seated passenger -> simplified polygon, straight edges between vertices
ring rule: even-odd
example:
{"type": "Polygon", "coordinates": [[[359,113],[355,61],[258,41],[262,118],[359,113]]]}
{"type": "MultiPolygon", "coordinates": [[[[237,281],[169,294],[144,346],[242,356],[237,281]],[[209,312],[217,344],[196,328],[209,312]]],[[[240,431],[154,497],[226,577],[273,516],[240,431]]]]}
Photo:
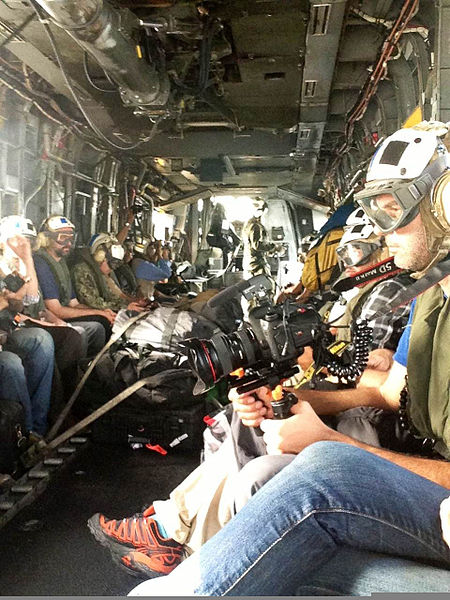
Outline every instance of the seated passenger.
{"type": "MultiPolygon", "coordinates": [[[[160,565],[155,563],[155,555],[159,550],[169,563],[169,555],[173,555],[179,561],[183,555],[198,548],[231,517],[236,510],[245,503],[250,495],[285,465],[284,459],[264,462],[256,458],[266,453],[264,445],[237,430],[236,439],[244,439],[246,458],[254,465],[237,476],[236,463],[230,457],[230,443],[205,462],[173,490],[168,501],[156,501],[144,514],[147,523],[156,518],[163,536],[167,530],[170,542],[162,541],[155,532],[153,539],[154,551],[147,553],[147,559],[142,559],[141,572],[167,572],[168,568],[162,561],[160,565]],[[168,547],[165,555],[163,549],[164,545],[168,547]],[[239,476],[239,486],[235,481],[239,476]]],[[[374,229],[360,208],[350,215],[348,221],[349,225],[342,239],[339,254],[345,268],[345,275],[350,276],[361,270],[384,261],[389,253],[379,238],[373,234],[374,229]]],[[[412,281],[408,275],[396,273],[395,277],[372,281],[360,288],[356,288],[346,307],[340,306],[345,315],[340,317],[339,339],[348,339],[348,329],[352,316],[370,319],[388,300],[393,298],[412,281]]],[[[376,426],[382,426],[386,432],[395,428],[395,423],[390,422],[390,413],[385,416],[378,407],[361,406],[345,411],[337,401],[324,411],[336,429],[345,432],[351,432],[354,437],[376,445],[381,445],[376,426]]],[[[373,320],[373,338],[372,349],[385,349],[385,355],[374,357],[375,366],[385,370],[382,380],[386,378],[400,335],[407,322],[410,309],[409,303],[395,312],[373,320]]],[[[113,540],[119,522],[106,520],[102,515],[95,515],[90,521],[90,527],[97,539],[113,540]]],[[[371,374],[370,380],[365,372],[366,383],[380,384],[375,374],[371,374]]],[[[241,404],[232,392],[236,407],[240,412],[241,404]]]]}
{"type": "Polygon", "coordinates": [[[72,269],[72,277],[77,297],[80,302],[89,307],[95,309],[117,311],[123,308],[142,312],[143,307],[134,300],[130,302],[130,298],[121,290],[114,278],[114,270],[122,262],[124,255],[124,249],[111,234],[105,233],[93,235],[88,248],[81,248],[77,254],[78,261],[72,269]]]}
{"type": "MultiPolygon", "coordinates": [[[[368,281],[343,292],[340,299],[325,304],[321,310],[324,319],[331,324],[337,341],[351,341],[350,326],[353,321],[363,319],[368,321],[372,331],[368,369],[387,372],[392,364],[392,357],[410,312],[410,302],[401,307],[394,313],[371,318],[384,306],[387,301],[391,300],[413,282],[409,275],[396,269],[385,272],[384,267],[389,258],[389,251],[381,238],[375,235],[373,227],[360,207],[349,215],[337,252],[342,273],[335,285],[339,285],[341,281],[373,268],[377,272],[368,281]]],[[[375,383],[369,379],[378,376],[367,369],[359,383],[366,386],[375,383]]],[[[311,362],[311,352],[305,352],[297,361],[305,370],[311,362]]]]}
{"type": "MultiPolygon", "coordinates": [[[[158,282],[164,283],[171,275],[172,271],[166,260],[162,259],[161,244],[160,240],[153,242],[149,242],[142,248],[142,257],[136,255],[132,262],[132,268],[138,282],[139,288],[141,293],[145,298],[149,298],[155,295],[155,284],[158,282]]],[[[134,248],[138,251],[138,245],[134,248]]]]}
{"type": "Polygon", "coordinates": [[[332,284],[338,278],[340,273],[336,251],[343,233],[343,229],[349,215],[355,208],[353,204],[343,204],[337,209],[319,231],[310,245],[305,257],[300,282],[286,286],[279,297],[279,302],[286,297],[291,297],[300,302],[307,302],[310,295],[324,295],[329,291],[332,284]]]}
{"type": "Polygon", "coordinates": [[[3,218],[0,222],[0,241],[4,250],[0,263],[0,267],[3,273],[9,273],[18,266],[18,271],[26,280],[16,292],[7,291],[10,304],[14,299],[18,304],[17,310],[22,310],[21,314],[16,315],[15,320],[30,327],[32,323],[46,329],[53,339],[55,350],[55,361],[58,368],[53,377],[52,408],[54,411],[56,398],[65,390],[67,398],[73,390],[76,383],[78,361],[85,356],[85,346],[80,333],[55,317],[46,309],[40,293],[32,256],[31,247],[36,241],[36,230],[30,220],[18,215],[13,215],[3,218]]]}
{"type": "Polygon", "coordinates": [[[123,244],[125,251],[123,261],[114,269],[114,273],[117,279],[120,288],[126,295],[137,297],[138,289],[138,282],[131,267],[131,263],[134,257],[134,244],[131,240],[127,240],[123,244]]]}
{"type": "Polygon", "coordinates": [[[50,404],[54,362],[54,347],[52,338],[46,331],[33,327],[29,328],[17,327],[18,321],[14,320],[18,311],[23,309],[23,303],[36,303],[39,298],[38,288],[29,241],[21,235],[16,235],[26,231],[35,234],[34,228],[29,220],[6,217],[0,224],[1,258],[0,262],[2,291],[0,297],[0,328],[6,332],[7,340],[2,346],[0,353],[0,401],[18,401],[24,406],[25,425],[33,442],[47,432],[47,416],[50,404]]]}
{"type": "MultiPolygon", "coordinates": [[[[330,569],[342,551],[353,550],[355,567],[344,582],[337,571],[337,594],[365,594],[378,591],[386,569],[399,558],[408,559],[408,569],[389,581],[389,592],[428,592],[420,577],[416,589],[409,588],[409,571],[435,574],[443,586],[433,591],[448,591],[450,552],[442,537],[439,508],[450,492],[450,441],[448,392],[450,383],[448,341],[450,334],[450,274],[448,250],[450,231],[448,187],[450,183],[445,147],[435,133],[415,127],[397,132],[383,141],[370,165],[366,185],[356,198],[383,234],[398,267],[413,270],[418,278],[441,261],[439,283],[432,285],[417,298],[411,312],[410,321],[401,338],[388,377],[382,387],[362,388],[340,392],[301,392],[292,417],[282,421],[273,420],[266,390],[257,389],[258,401],[251,395],[235,397],[247,425],[261,425],[269,454],[265,459],[284,460],[287,467],[256,493],[228,525],[161,583],[168,595],[294,595],[323,569],[330,569]],[[373,447],[331,430],[318,417],[334,402],[345,408],[366,404],[400,412],[405,427],[429,447],[429,457],[415,456],[373,447]],[[374,567],[366,578],[365,565],[368,559],[374,567]]],[[[127,541],[128,553],[122,546],[122,561],[137,570],[154,555],[127,541]]],[[[149,530],[153,517],[133,522],[133,533],[149,530]]],[[[133,593],[151,596],[157,587],[148,582],[133,593]]],[[[448,519],[444,503],[441,515],[448,519]]],[[[121,532],[126,531],[125,522],[121,522],[121,532]]],[[[111,523],[110,531],[120,532],[111,523]]]]}
{"type": "Polygon", "coordinates": [[[71,323],[73,327],[83,335],[87,345],[87,355],[92,356],[98,353],[105,343],[106,335],[111,333],[110,324],[114,321],[115,313],[109,309],[100,310],[91,308],[80,303],[77,299],[73,290],[69,271],[66,263],[66,259],[74,243],[75,235],[75,227],[65,216],[53,215],[44,220],[40,228],[38,239],[40,247],[34,254],[34,263],[45,305],[57,318],[71,323]]]}

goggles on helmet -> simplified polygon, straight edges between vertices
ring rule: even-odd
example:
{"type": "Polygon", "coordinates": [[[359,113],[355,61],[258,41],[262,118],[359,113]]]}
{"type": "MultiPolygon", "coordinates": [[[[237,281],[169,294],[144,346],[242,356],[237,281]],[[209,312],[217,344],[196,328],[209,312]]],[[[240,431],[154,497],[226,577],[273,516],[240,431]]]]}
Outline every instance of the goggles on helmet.
{"type": "Polygon", "coordinates": [[[419,211],[419,204],[426,195],[430,193],[435,182],[446,169],[446,156],[440,156],[426,167],[420,176],[411,180],[396,179],[388,180],[376,180],[367,182],[363,190],[355,194],[354,199],[361,206],[372,223],[383,233],[388,233],[408,224],[416,217],[419,211]]]}
{"type": "Polygon", "coordinates": [[[336,250],[338,257],[338,259],[341,270],[348,267],[357,266],[365,264],[376,250],[381,247],[381,243],[373,242],[367,242],[362,240],[360,241],[353,241],[340,246],[336,250]]]}
{"type": "Polygon", "coordinates": [[[46,235],[56,242],[59,246],[67,246],[75,244],[75,232],[46,232],[46,235]]]}

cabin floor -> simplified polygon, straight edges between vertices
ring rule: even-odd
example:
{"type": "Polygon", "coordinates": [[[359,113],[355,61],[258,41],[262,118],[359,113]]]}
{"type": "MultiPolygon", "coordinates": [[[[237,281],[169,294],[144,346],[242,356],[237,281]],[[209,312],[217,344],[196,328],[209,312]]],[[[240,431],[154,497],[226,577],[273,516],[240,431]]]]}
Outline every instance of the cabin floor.
{"type": "Polygon", "coordinates": [[[112,562],[109,551],[96,542],[86,526],[87,518],[99,511],[112,518],[119,518],[133,514],[157,499],[162,499],[199,464],[199,451],[187,453],[178,448],[165,456],[143,449],[135,450],[124,447],[89,442],[62,471],[55,475],[42,495],[16,515],[0,532],[0,589],[2,595],[67,596],[124,596],[142,580],[129,575],[112,562]]]}

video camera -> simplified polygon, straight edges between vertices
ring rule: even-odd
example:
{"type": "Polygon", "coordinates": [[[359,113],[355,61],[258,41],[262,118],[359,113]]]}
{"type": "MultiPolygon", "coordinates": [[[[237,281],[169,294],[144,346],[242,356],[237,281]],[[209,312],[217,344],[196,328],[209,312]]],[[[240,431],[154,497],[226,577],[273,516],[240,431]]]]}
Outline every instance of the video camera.
{"type": "Polygon", "coordinates": [[[17,274],[9,274],[4,277],[0,279],[0,291],[6,290],[10,291],[14,293],[20,290],[25,284],[25,280],[17,274]]]}
{"type": "Polygon", "coordinates": [[[235,377],[231,380],[231,386],[237,388],[240,394],[265,385],[274,388],[283,380],[291,377],[298,372],[297,359],[303,352],[305,346],[312,346],[314,359],[317,366],[327,367],[329,373],[349,382],[355,381],[362,373],[367,363],[372,332],[365,321],[357,321],[352,326],[352,344],[341,358],[333,354],[327,349],[333,340],[328,324],[324,323],[313,301],[303,306],[287,299],[283,304],[275,305],[270,301],[271,283],[266,276],[260,275],[226,288],[207,302],[212,309],[241,294],[255,305],[249,316],[250,326],[243,327],[230,334],[218,333],[210,339],[188,339],[179,344],[186,349],[191,370],[197,375],[198,380],[193,394],[200,394],[213,387],[216,382],[230,375],[235,377]],[[237,376],[236,370],[242,370],[237,376]]]}

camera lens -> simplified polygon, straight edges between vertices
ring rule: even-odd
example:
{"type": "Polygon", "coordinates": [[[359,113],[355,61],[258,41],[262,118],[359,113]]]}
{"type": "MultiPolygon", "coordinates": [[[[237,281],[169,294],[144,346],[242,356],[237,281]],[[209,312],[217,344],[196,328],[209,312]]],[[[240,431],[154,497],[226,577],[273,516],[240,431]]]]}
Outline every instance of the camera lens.
{"type": "Polygon", "coordinates": [[[188,360],[191,368],[203,385],[196,386],[196,392],[202,392],[208,390],[220,379],[238,368],[253,366],[262,359],[262,351],[255,334],[252,329],[246,328],[228,335],[221,333],[214,335],[210,340],[200,339],[193,339],[185,340],[182,344],[187,350],[188,360]]]}

